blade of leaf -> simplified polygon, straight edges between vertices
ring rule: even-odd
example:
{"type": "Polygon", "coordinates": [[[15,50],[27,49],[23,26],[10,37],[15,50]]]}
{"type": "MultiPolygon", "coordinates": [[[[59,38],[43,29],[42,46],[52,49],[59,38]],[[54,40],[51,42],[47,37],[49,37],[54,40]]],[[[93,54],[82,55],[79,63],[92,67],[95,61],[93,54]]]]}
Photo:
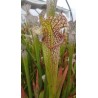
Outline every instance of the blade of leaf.
{"type": "Polygon", "coordinates": [[[26,78],[28,89],[29,98],[32,98],[32,90],[31,89],[30,78],[28,65],[28,56],[26,51],[24,51],[24,53],[22,55],[23,63],[25,71],[26,78]]]}
{"type": "Polygon", "coordinates": [[[40,49],[41,49],[39,40],[37,36],[34,36],[34,44],[36,56],[37,64],[37,66],[39,74],[39,78],[40,88],[42,87],[42,77],[41,79],[42,75],[42,71],[40,63],[40,49]]]}
{"type": "Polygon", "coordinates": [[[74,48],[72,44],[69,44],[68,46],[69,58],[69,65],[68,76],[68,80],[67,84],[69,85],[67,85],[66,98],[67,98],[69,94],[71,88],[70,87],[71,85],[70,80],[71,74],[72,64],[72,60],[73,56],[74,48]]]}
{"type": "Polygon", "coordinates": [[[21,98],[28,98],[22,86],[21,87],[21,98]]]}
{"type": "Polygon", "coordinates": [[[68,64],[67,67],[65,69],[63,75],[61,71],[60,75],[58,77],[59,82],[58,80],[57,85],[58,83],[57,87],[57,91],[56,98],[59,98],[60,96],[61,90],[65,79],[67,74],[68,68],[68,64]]]}
{"type": "Polygon", "coordinates": [[[44,98],[44,91],[43,91],[41,92],[40,93],[39,98],[44,98]]]}

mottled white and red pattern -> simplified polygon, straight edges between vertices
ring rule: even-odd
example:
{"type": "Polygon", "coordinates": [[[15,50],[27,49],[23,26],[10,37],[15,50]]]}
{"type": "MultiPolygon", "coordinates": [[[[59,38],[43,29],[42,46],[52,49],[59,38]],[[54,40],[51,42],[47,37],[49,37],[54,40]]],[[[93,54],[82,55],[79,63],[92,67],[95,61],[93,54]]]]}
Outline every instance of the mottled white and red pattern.
{"type": "Polygon", "coordinates": [[[45,18],[42,22],[43,30],[43,34],[44,38],[43,36],[43,41],[47,46],[47,47],[51,49],[56,47],[60,45],[64,40],[64,35],[60,32],[60,28],[61,29],[65,27],[68,27],[68,23],[66,17],[62,14],[58,14],[60,15],[57,15],[54,17],[51,16],[46,19],[45,18]],[[52,44],[51,42],[51,37],[53,40],[52,44]],[[54,35],[51,35],[51,31],[52,33],[54,35]]]}

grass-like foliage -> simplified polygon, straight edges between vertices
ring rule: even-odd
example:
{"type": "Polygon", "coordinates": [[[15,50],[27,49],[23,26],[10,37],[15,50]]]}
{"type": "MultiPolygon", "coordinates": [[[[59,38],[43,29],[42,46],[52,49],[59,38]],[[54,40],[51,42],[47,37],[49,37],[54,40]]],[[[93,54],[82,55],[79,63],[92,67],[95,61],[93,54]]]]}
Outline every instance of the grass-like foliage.
{"type": "Polygon", "coordinates": [[[24,98],[76,98],[76,57],[75,59],[76,51],[75,47],[76,49],[75,43],[70,43],[68,40],[67,34],[65,28],[68,29],[69,25],[68,24],[67,18],[62,14],[55,14],[55,9],[57,1],[58,0],[47,0],[47,13],[46,11],[47,16],[45,19],[42,14],[39,16],[40,22],[39,21],[40,25],[38,26],[32,26],[28,23],[23,24],[21,30],[21,46],[22,44],[21,50],[22,48],[21,55],[21,90],[22,92],[21,97],[24,98]]]}

